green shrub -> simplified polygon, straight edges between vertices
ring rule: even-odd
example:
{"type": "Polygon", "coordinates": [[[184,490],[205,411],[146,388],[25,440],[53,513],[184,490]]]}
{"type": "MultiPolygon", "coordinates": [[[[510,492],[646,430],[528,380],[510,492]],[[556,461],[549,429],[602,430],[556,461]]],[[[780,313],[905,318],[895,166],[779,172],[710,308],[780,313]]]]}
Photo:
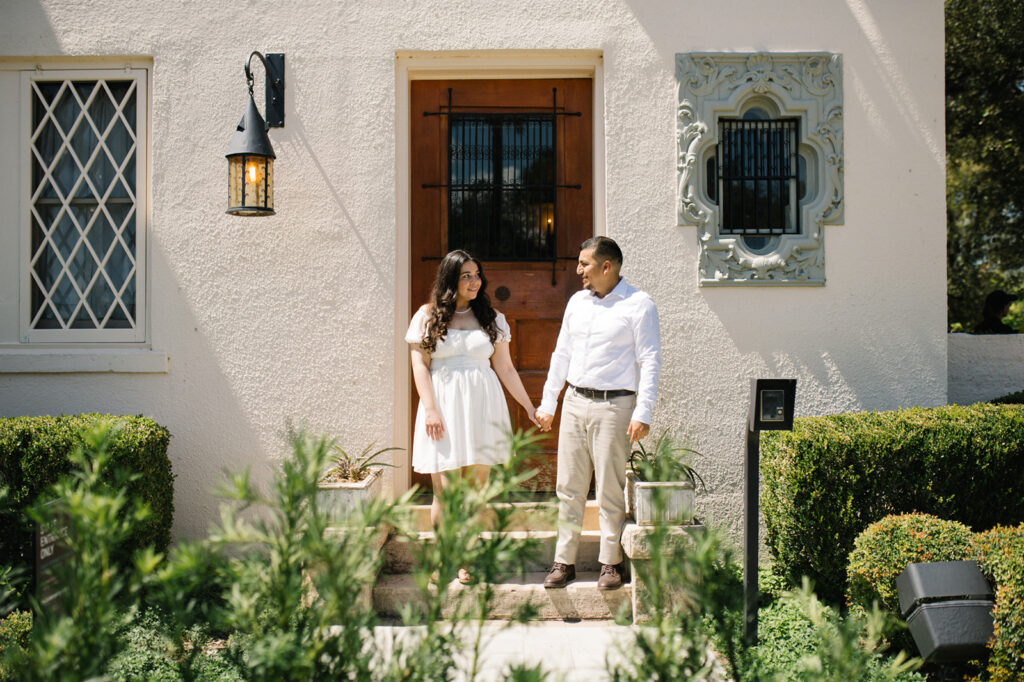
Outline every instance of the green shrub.
{"type": "Polygon", "coordinates": [[[848,604],[870,609],[875,600],[890,613],[899,615],[899,602],[896,587],[896,577],[911,563],[965,560],[969,557],[973,535],[970,529],[959,522],[943,520],[927,514],[906,514],[888,516],[870,525],[856,538],[853,551],[849,554],[848,577],[848,604]]]}
{"type": "Polygon", "coordinates": [[[1024,466],[1024,406],[979,404],[795,419],[793,430],[764,433],[761,460],[763,487],[761,502],[767,531],[767,543],[779,571],[795,585],[803,575],[811,576],[823,598],[836,603],[843,598],[847,559],[857,535],[870,524],[890,514],[918,511],[961,522],[980,531],[1002,523],[1016,524],[1024,520],[1024,466]]]}
{"type": "Polygon", "coordinates": [[[786,593],[779,599],[759,610],[759,639],[754,651],[754,676],[738,675],[739,680],[755,679],[782,682],[810,680],[856,680],[867,682],[890,680],[905,682],[925,682],[925,676],[915,671],[921,664],[920,659],[909,659],[905,653],[890,658],[878,652],[886,618],[881,612],[870,611],[844,616],[836,609],[820,603],[806,584],[802,589],[786,593]]]}
{"type": "Polygon", "coordinates": [[[28,648],[33,619],[31,612],[15,610],[0,620],[0,681],[16,680],[6,662],[24,654],[28,648]]]}
{"type": "Polygon", "coordinates": [[[115,559],[123,562],[135,548],[152,545],[157,552],[163,552],[168,548],[173,517],[173,476],[167,452],[170,435],[166,429],[145,417],[115,417],[91,414],[73,416],[0,418],[0,488],[7,487],[8,497],[0,512],[0,556],[13,565],[31,570],[34,525],[25,513],[43,492],[57,481],[60,476],[71,471],[70,453],[82,445],[82,433],[104,420],[117,420],[120,427],[108,450],[111,460],[110,481],[116,468],[138,476],[127,484],[127,493],[131,504],[138,502],[148,505],[151,513],[147,519],[135,525],[125,544],[115,551],[115,559]]]}
{"type": "Polygon", "coordinates": [[[134,525],[145,520],[149,513],[142,504],[130,502],[126,494],[124,471],[111,471],[110,445],[116,433],[108,422],[100,422],[82,434],[84,444],[71,454],[72,471],[58,480],[53,489],[55,502],[52,506],[39,499],[28,512],[47,532],[55,534],[70,551],[52,570],[59,592],[45,608],[36,608],[27,652],[17,652],[8,662],[18,670],[20,680],[50,682],[93,679],[102,673],[107,664],[125,646],[115,634],[131,619],[144,578],[153,572],[160,559],[148,546],[133,555],[133,565],[120,567],[112,562],[114,549],[124,547],[134,525]]]}
{"type": "Polygon", "coordinates": [[[1024,391],[1019,391],[989,401],[994,404],[1024,404],[1024,391]]]}
{"type": "Polygon", "coordinates": [[[994,621],[994,633],[990,647],[992,651],[987,669],[992,682],[1008,682],[1024,678],[1024,523],[1015,527],[997,527],[975,536],[974,555],[983,569],[996,583],[996,601],[993,613],[994,621]]]}

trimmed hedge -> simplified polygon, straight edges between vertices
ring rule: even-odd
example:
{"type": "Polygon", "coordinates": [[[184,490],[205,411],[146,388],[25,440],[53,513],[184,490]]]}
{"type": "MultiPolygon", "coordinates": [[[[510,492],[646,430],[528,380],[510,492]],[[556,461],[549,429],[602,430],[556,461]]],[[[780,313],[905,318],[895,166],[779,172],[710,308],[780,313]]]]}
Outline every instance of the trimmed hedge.
{"type": "Polygon", "coordinates": [[[1014,527],[997,527],[975,536],[974,549],[974,558],[979,561],[983,571],[996,582],[996,600],[993,612],[994,631],[987,671],[992,682],[1007,682],[1024,679],[1024,524],[1014,527]]]}
{"type": "Polygon", "coordinates": [[[926,514],[905,514],[888,516],[868,526],[855,540],[853,551],[849,554],[848,573],[848,604],[870,610],[874,601],[893,614],[899,614],[899,603],[896,586],[896,578],[911,563],[951,561],[965,560],[970,556],[973,534],[967,526],[955,521],[948,521],[926,514]]]}
{"type": "Polygon", "coordinates": [[[767,542],[778,571],[795,585],[803,574],[812,578],[819,596],[836,603],[843,599],[847,561],[857,535],[872,523],[888,515],[917,511],[955,520],[979,530],[1024,521],[1024,411],[1024,406],[980,404],[802,418],[794,420],[794,430],[763,433],[761,453],[762,494],[761,501],[767,532],[767,542]]]}
{"type": "Polygon", "coordinates": [[[988,401],[997,404],[1024,404],[1024,391],[1019,391],[988,401]]]}
{"type": "Polygon", "coordinates": [[[6,662],[7,658],[12,655],[14,650],[28,651],[29,641],[33,620],[32,612],[17,610],[0,619],[0,682],[12,681],[17,679],[13,670],[8,669],[6,662]]]}
{"type": "Polygon", "coordinates": [[[31,574],[34,526],[24,512],[45,490],[70,470],[69,454],[82,443],[80,433],[103,418],[120,422],[120,428],[110,447],[112,466],[139,475],[127,485],[129,498],[148,504],[152,515],[136,525],[124,549],[125,558],[133,549],[151,545],[160,553],[168,548],[173,517],[173,475],[167,452],[170,436],[167,430],[149,418],[83,414],[84,415],[0,418],[0,487],[8,488],[8,498],[0,514],[0,563],[22,567],[31,574]]]}

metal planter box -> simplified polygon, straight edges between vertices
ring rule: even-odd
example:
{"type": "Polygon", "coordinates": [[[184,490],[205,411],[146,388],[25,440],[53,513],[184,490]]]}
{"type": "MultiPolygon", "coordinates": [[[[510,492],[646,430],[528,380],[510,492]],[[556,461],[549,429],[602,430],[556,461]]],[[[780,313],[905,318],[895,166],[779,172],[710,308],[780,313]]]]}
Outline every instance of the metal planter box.
{"type": "Polygon", "coordinates": [[[627,511],[631,513],[639,526],[653,526],[656,522],[671,525],[685,525],[692,522],[695,487],[692,481],[670,482],[640,482],[632,471],[628,471],[626,475],[627,480],[626,485],[627,511]],[[655,491],[660,491],[662,509],[658,510],[655,504],[655,491]]]}
{"type": "Polygon", "coordinates": [[[986,646],[993,633],[992,607],[994,602],[992,590],[975,560],[910,564],[897,578],[897,589],[902,613],[923,659],[929,662],[940,662],[966,660],[983,657],[987,654],[986,646]]]}

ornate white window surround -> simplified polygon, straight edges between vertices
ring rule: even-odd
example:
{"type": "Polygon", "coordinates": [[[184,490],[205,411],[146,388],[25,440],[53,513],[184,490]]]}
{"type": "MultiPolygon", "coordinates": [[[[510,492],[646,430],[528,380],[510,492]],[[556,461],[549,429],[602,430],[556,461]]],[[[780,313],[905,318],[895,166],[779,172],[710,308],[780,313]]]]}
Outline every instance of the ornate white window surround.
{"type": "Polygon", "coordinates": [[[823,225],[844,222],[842,95],[842,55],[827,53],[683,53],[675,55],[678,90],[677,127],[677,195],[678,225],[697,227],[700,249],[699,278],[701,286],[822,286],[825,282],[823,225]],[[719,140],[719,118],[740,118],[753,107],[769,111],[777,117],[799,117],[799,152],[806,165],[806,190],[799,203],[801,234],[780,235],[771,239],[767,248],[752,249],[741,236],[719,234],[722,208],[709,198],[707,190],[707,162],[714,157],[719,140]]]}

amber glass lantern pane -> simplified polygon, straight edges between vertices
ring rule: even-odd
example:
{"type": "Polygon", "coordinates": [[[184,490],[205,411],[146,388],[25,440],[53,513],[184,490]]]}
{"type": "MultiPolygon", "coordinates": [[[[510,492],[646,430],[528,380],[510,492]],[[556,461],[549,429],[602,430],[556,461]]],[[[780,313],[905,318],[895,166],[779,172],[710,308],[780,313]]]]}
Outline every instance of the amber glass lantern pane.
{"type": "Polygon", "coordinates": [[[229,207],[227,212],[231,214],[245,216],[274,215],[273,198],[273,159],[261,156],[238,155],[229,158],[229,207]]]}

